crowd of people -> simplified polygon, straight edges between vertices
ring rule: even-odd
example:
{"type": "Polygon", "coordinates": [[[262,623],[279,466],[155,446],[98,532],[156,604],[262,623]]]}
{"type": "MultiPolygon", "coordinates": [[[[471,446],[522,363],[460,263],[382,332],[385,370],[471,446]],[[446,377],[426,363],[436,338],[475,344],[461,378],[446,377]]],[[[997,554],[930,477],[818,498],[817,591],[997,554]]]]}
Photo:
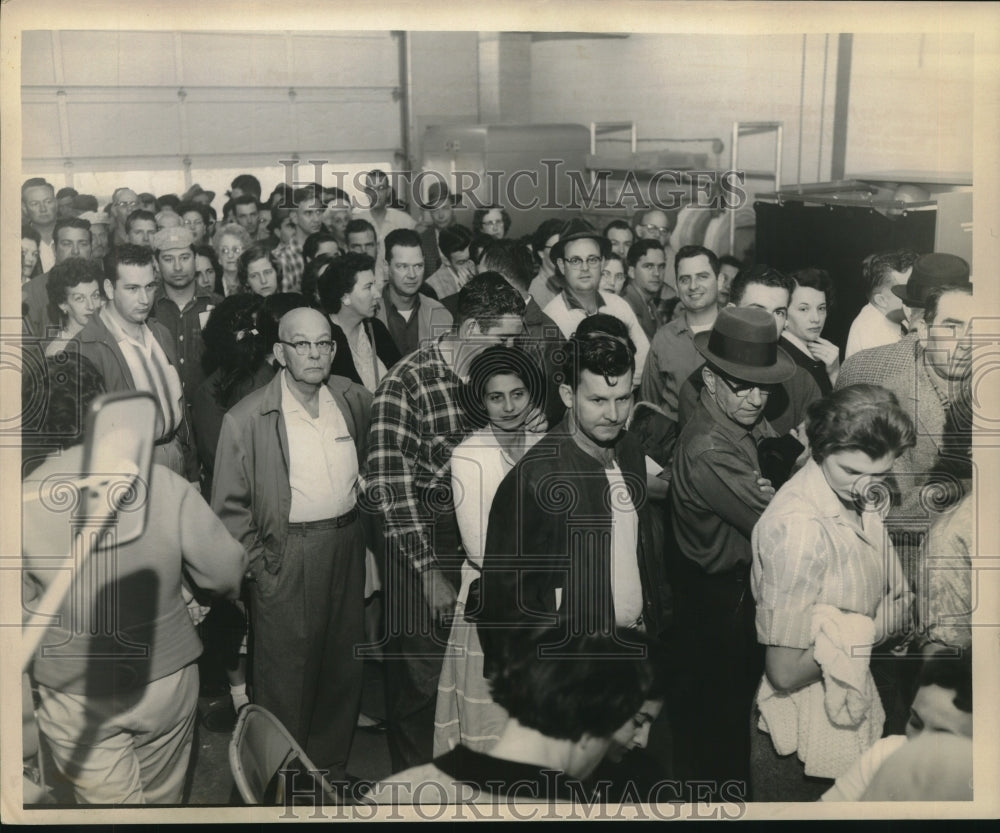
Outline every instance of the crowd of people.
{"type": "MultiPolygon", "coordinates": [[[[79,803],[183,803],[197,703],[200,635],[225,673],[235,712],[252,702],[273,712],[331,783],[351,783],[348,759],[357,727],[386,730],[393,772],[361,799],[374,802],[479,801],[485,796],[654,801],[791,801],[913,797],[915,784],[934,783],[937,798],[971,797],[972,287],[968,263],[951,253],[873,252],[862,265],[869,297],[842,346],[822,336],[839,277],[807,262],[790,273],[692,245],[672,246],[670,213],[654,208],[598,229],[579,217],[552,216],[524,239],[510,238],[511,216],[500,204],[475,210],[470,228],[456,222],[461,201],[439,182],[410,210],[398,203],[384,171],[367,173],[365,209],[338,188],[277,186],[267,198],[249,173],[234,178],[219,217],[210,190],[157,197],[119,186],[102,210],[96,198],[30,178],[22,187],[21,271],[25,402],[43,403],[23,417],[23,488],[79,467],[86,411],[101,392],[145,391],[156,400],[150,516],[142,538],[125,546],[111,575],[88,561],[29,669],[30,702],[41,738],[79,803]],[[386,685],[386,720],[363,713],[364,663],[381,662],[386,685]],[[916,736],[932,732],[956,736],[945,756],[916,736]],[[111,598],[114,627],[87,628],[106,614],[111,598]]],[[[57,524],[26,512],[25,526],[45,526],[52,537],[26,540],[24,583],[28,609],[52,578],[32,560],[58,549],[57,524]]]]}

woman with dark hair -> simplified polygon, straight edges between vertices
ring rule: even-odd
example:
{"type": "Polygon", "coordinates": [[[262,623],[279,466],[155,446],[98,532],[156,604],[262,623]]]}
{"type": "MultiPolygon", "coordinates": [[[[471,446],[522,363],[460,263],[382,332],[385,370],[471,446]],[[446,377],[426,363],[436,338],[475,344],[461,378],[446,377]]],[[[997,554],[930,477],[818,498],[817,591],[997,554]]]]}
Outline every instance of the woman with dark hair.
{"type": "Polygon", "coordinates": [[[281,272],[280,267],[271,250],[265,243],[255,243],[243,251],[237,262],[237,279],[244,292],[249,292],[264,297],[276,293],[281,287],[281,272]]]}
{"type": "Polygon", "coordinates": [[[789,302],[786,326],[781,336],[781,345],[796,362],[810,372],[824,396],[831,392],[839,374],[839,347],[821,336],[833,298],[833,285],[829,273],[821,269],[810,267],[790,273],[796,285],[789,302]]]}
{"type": "Polygon", "coordinates": [[[39,257],[39,248],[41,244],[41,238],[39,232],[29,225],[23,224],[21,238],[21,284],[26,283],[33,276],[39,257]]]}
{"type": "Polygon", "coordinates": [[[482,233],[499,240],[506,236],[511,226],[511,218],[507,211],[499,204],[475,210],[473,218],[473,230],[474,234],[482,233]]]}
{"type": "Polygon", "coordinates": [[[374,392],[384,375],[401,358],[387,328],[375,315],[378,296],[375,290],[374,261],[368,255],[348,253],[338,258],[328,258],[317,280],[318,293],[321,306],[329,317],[335,349],[331,373],[346,377],[374,392]]]}
{"type": "Polygon", "coordinates": [[[243,397],[270,381],[275,372],[266,359],[271,351],[260,325],[264,299],[251,293],[241,293],[225,299],[211,311],[202,335],[205,346],[202,361],[206,379],[197,389],[192,399],[192,416],[199,457],[203,467],[203,493],[209,496],[216,449],[223,418],[226,412],[243,397]]]}
{"type": "MultiPolygon", "coordinates": [[[[502,656],[490,681],[490,691],[505,719],[496,742],[487,750],[473,748],[466,740],[427,763],[395,774],[376,784],[363,800],[374,803],[451,805],[495,801],[568,801],[586,796],[588,790],[580,780],[592,775],[605,755],[646,746],[651,720],[663,705],[667,676],[662,647],[640,635],[630,635],[627,641],[536,627],[504,643],[502,656]]],[[[636,801],[634,788],[628,794],[636,801]]]]}
{"type": "Polygon", "coordinates": [[[53,356],[65,349],[68,343],[90,320],[103,307],[103,297],[100,286],[104,275],[98,263],[80,258],[68,258],[50,269],[46,290],[48,295],[50,320],[60,322],[59,334],[46,345],[45,356],[53,356]]]}
{"type": "Polygon", "coordinates": [[[196,282],[199,290],[213,292],[221,297],[225,297],[222,281],[222,268],[217,255],[213,247],[206,244],[194,246],[196,282]]]}
{"type": "Polygon", "coordinates": [[[434,754],[439,756],[459,744],[483,752],[498,739],[507,717],[505,710],[491,701],[483,669],[483,654],[475,626],[463,616],[470,588],[480,571],[490,510],[498,485],[528,449],[544,435],[527,431],[524,421],[534,406],[539,408],[545,388],[542,371],[528,354],[517,348],[493,346],[480,353],[470,364],[468,383],[461,389],[459,403],[477,429],[453,450],[451,464],[455,512],[465,556],[452,629],[439,680],[435,719],[434,754]]]}
{"type": "Polygon", "coordinates": [[[765,674],[756,698],[759,718],[751,737],[752,798],[756,801],[814,799],[881,736],[885,716],[863,649],[882,643],[907,626],[913,597],[881,520],[889,502],[884,482],[898,456],[916,443],[913,423],[891,392],[871,384],[841,388],[810,406],[806,430],[812,459],[778,491],[752,531],[752,589],[756,602],[757,640],[766,647],[765,674]],[[796,740],[809,737],[807,749],[796,740]],[[837,675],[831,675],[831,668],[839,663],[837,675]]]}

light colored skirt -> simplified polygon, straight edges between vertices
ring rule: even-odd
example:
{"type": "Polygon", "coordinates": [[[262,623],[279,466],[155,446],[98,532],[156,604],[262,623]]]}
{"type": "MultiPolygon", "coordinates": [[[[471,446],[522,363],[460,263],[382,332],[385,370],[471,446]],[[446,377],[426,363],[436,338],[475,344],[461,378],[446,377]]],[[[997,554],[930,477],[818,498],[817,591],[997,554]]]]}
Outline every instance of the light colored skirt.
{"type": "Polygon", "coordinates": [[[440,676],[436,706],[433,751],[434,758],[452,749],[459,743],[477,752],[486,752],[499,738],[508,717],[504,709],[492,701],[487,681],[483,676],[484,657],[475,624],[466,620],[464,615],[465,605],[458,601],[440,676]]]}

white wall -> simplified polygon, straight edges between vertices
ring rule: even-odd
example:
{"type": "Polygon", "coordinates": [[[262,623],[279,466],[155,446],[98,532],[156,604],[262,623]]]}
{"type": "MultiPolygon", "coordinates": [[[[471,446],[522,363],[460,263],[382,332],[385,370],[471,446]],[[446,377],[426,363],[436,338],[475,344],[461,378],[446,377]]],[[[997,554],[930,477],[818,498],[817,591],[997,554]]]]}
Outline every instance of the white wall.
{"type": "MultiPolygon", "coordinates": [[[[797,175],[803,43],[802,35],[754,36],[664,35],[634,35],[624,40],[543,41],[533,45],[532,113],[534,121],[636,121],[639,137],[720,137],[726,145],[719,164],[728,165],[733,121],[784,121],[783,182],[795,183],[797,175]]],[[[836,51],[836,36],[809,35],[805,40],[805,105],[803,113],[802,182],[811,182],[829,175],[836,51]],[[828,58],[824,75],[824,50],[828,48],[828,58]]],[[[741,141],[741,165],[753,168],[773,167],[774,139],[762,136],[741,141]]],[[[708,144],[677,144],[673,149],[707,153],[708,144]]],[[[652,144],[639,144],[639,149],[657,147],[652,144]]]]}
{"type": "Polygon", "coordinates": [[[854,36],[848,123],[846,174],[893,170],[972,172],[973,102],[973,70],[974,46],[972,34],[867,34],[854,36]]]}
{"type": "MultiPolygon", "coordinates": [[[[230,180],[216,181],[220,168],[256,172],[268,188],[285,178],[280,159],[324,159],[348,169],[391,162],[402,144],[398,97],[399,69],[397,42],[389,32],[335,33],[272,32],[268,33],[88,31],[26,31],[22,56],[23,167],[25,175],[63,173],[49,181],[92,188],[102,197],[125,179],[137,190],[182,190],[193,182],[220,192],[230,180]]],[[[304,174],[311,177],[311,166],[303,165],[304,174]]]]}
{"type": "MultiPolygon", "coordinates": [[[[727,163],[732,121],[780,120],[784,122],[783,185],[796,184],[800,164],[803,184],[829,179],[837,57],[837,35],[812,34],[805,38],[805,75],[802,35],[744,36],[693,35],[635,35],[623,40],[559,40],[534,43],[532,53],[531,115],[534,121],[596,121],[635,120],[640,137],[720,137],[727,143],[722,161],[727,163]]],[[[849,105],[846,174],[905,169],[923,172],[972,171],[973,40],[971,35],[854,35],[849,105]]],[[[741,157],[747,167],[769,165],[772,145],[764,136],[741,143],[741,157]]],[[[695,145],[677,145],[678,149],[696,149],[695,145]]]]}

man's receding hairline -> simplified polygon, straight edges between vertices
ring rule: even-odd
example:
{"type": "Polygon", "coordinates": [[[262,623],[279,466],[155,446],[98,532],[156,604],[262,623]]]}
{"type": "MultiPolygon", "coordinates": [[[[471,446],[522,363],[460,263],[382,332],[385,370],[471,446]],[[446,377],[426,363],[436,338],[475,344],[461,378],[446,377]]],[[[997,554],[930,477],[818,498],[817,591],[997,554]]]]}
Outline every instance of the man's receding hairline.
{"type": "Polygon", "coordinates": [[[278,330],[279,338],[283,339],[290,334],[288,330],[295,322],[295,317],[300,317],[305,313],[313,313],[323,321],[328,331],[332,334],[332,330],[329,320],[320,312],[309,307],[297,307],[285,313],[279,321],[278,330]]]}

